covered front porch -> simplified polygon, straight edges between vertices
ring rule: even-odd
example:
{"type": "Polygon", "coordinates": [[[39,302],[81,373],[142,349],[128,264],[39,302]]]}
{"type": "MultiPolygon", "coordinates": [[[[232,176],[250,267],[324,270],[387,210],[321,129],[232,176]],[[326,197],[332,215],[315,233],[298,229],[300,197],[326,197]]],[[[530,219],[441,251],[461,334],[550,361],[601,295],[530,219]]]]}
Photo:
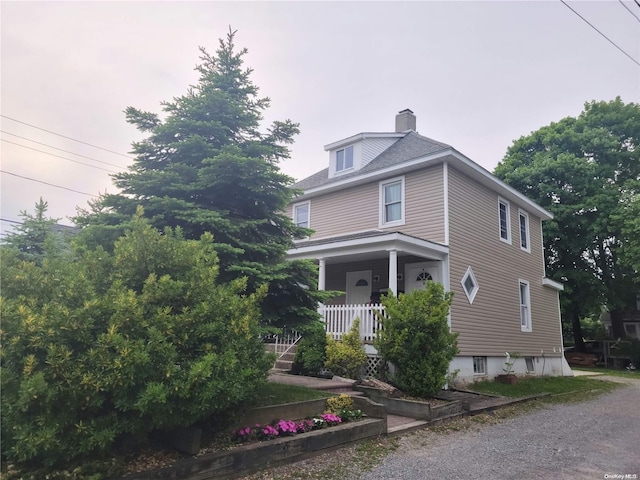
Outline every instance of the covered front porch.
{"type": "Polygon", "coordinates": [[[376,312],[385,312],[379,298],[383,295],[395,295],[421,288],[429,281],[437,281],[444,284],[445,289],[449,289],[448,247],[397,232],[371,231],[355,234],[298,242],[288,253],[288,259],[314,259],[319,266],[318,290],[333,290],[343,292],[326,304],[318,306],[328,333],[338,340],[350,329],[355,319],[360,317],[360,337],[365,344],[372,344],[380,325],[376,312]]]}

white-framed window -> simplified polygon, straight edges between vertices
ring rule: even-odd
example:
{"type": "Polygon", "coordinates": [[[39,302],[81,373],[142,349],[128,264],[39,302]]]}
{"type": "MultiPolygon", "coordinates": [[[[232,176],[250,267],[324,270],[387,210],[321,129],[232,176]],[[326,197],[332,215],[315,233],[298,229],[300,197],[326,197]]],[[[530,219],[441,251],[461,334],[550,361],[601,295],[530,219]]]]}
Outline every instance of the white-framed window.
{"type": "Polygon", "coordinates": [[[381,227],[386,227],[400,225],[404,225],[405,219],[405,196],[404,187],[405,181],[404,177],[400,177],[380,182],[380,217],[379,221],[381,227]]]}
{"type": "Polygon", "coordinates": [[[354,146],[349,146],[342,149],[336,151],[336,166],[335,171],[338,172],[354,168],[353,167],[354,153],[354,146]]]}
{"type": "Polygon", "coordinates": [[[530,246],[529,223],[529,215],[525,212],[519,209],[519,220],[520,242],[520,246],[522,250],[530,253],[530,246]]]}
{"type": "Polygon", "coordinates": [[[525,357],[525,361],[526,369],[527,373],[535,373],[534,357],[528,356],[529,357],[525,357]]]}
{"type": "Polygon", "coordinates": [[[293,219],[295,224],[300,227],[306,228],[310,228],[310,202],[300,203],[301,204],[294,205],[293,210],[293,219]]]}
{"type": "Polygon", "coordinates": [[[640,323],[633,323],[629,322],[629,323],[625,322],[624,324],[624,328],[626,336],[630,338],[640,339],[640,323]]]}
{"type": "Polygon", "coordinates": [[[529,282],[525,280],[519,279],[519,293],[520,309],[521,331],[526,332],[532,332],[531,317],[531,313],[530,290],[529,282]]]}
{"type": "Polygon", "coordinates": [[[474,356],[473,359],[473,371],[474,375],[486,375],[486,371],[487,357],[481,356],[474,356]]]}
{"type": "Polygon", "coordinates": [[[499,197],[498,202],[499,224],[499,231],[500,239],[505,242],[511,244],[510,217],[510,206],[509,202],[499,197]]]}
{"type": "Polygon", "coordinates": [[[472,269],[470,265],[466,272],[461,281],[461,284],[470,304],[472,304],[475,297],[479,289],[479,286],[472,269]]]}

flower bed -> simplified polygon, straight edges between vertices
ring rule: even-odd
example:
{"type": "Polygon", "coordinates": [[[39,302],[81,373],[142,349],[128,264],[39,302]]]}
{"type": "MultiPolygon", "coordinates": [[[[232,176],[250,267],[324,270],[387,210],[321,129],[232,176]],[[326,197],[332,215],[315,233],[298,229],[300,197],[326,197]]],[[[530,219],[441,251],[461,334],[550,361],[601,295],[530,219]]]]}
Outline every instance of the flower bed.
{"type": "Polygon", "coordinates": [[[269,441],[258,441],[251,443],[242,444],[228,451],[220,451],[180,460],[173,465],[159,470],[136,473],[129,475],[124,479],[131,480],[199,479],[228,479],[246,475],[261,468],[289,463],[305,458],[314,453],[367,438],[386,434],[386,420],[377,418],[367,418],[356,422],[341,423],[331,428],[323,428],[289,436],[277,437],[269,441]]]}
{"type": "MultiPolygon", "coordinates": [[[[280,420],[271,424],[263,425],[259,424],[244,427],[233,432],[233,438],[238,443],[245,443],[253,441],[259,441],[270,440],[276,438],[294,435],[337,425],[343,422],[343,417],[332,413],[324,413],[316,417],[297,421],[289,420],[280,420]]],[[[362,411],[358,410],[345,412],[344,419],[347,421],[361,419],[363,415],[362,411]]]]}

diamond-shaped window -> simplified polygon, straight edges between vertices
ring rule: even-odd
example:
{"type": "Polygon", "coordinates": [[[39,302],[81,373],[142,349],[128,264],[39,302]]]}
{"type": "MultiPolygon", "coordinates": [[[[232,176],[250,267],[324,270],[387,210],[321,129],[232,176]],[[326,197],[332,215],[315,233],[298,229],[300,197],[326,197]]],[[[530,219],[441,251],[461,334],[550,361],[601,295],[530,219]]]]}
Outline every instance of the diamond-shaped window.
{"type": "Polygon", "coordinates": [[[471,305],[479,289],[478,283],[472,269],[470,265],[466,272],[461,281],[462,286],[465,293],[468,299],[471,305]]]}

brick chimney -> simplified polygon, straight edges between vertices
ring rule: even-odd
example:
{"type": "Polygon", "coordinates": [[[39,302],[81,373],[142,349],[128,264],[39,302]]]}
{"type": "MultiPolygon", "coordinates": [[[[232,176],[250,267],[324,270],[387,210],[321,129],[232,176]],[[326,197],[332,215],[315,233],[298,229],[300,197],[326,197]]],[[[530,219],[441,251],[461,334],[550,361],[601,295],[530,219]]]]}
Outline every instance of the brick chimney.
{"type": "Polygon", "coordinates": [[[396,133],[400,133],[405,131],[410,130],[416,131],[416,117],[413,112],[409,109],[404,109],[397,114],[395,123],[396,127],[395,129],[396,133]]]}

